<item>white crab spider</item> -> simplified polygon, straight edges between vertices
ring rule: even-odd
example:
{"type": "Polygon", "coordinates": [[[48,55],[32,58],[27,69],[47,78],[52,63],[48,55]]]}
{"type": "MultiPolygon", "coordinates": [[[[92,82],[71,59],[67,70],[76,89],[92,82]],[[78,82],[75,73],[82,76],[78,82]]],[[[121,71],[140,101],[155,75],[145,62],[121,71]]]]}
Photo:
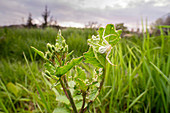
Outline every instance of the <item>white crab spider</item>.
{"type": "Polygon", "coordinates": [[[117,66],[113,64],[112,64],[108,57],[111,51],[112,47],[106,40],[105,38],[111,35],[108,35],[104,37],[104,34],[105,30],[103,33],[103,41],[105,42],[106,46],[102,46],[98,48],[100,49],[98,50],[101,54],[106,53],[106,58],[109,63],[114,66],[117,66]]]}

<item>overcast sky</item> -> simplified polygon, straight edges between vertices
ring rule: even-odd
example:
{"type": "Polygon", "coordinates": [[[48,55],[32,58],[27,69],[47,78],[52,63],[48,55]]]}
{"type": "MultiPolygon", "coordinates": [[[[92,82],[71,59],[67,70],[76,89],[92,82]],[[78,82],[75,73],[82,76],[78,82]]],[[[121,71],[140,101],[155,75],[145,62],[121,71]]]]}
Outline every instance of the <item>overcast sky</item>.
{"type": "Polygon", "coordinates": [[[141,18],[145,19],[147,18],[149,24],[153,22],[158,18],[168,13],[170,13],[170,0],[0,0],[0,26],[4,25],[17,24],[26,23],[28,16],[29,13],[31,13],[34,20],[34,22],[39,23],[43,22],[41,14],[43,13],[46,4],[51,12],[50,15],[56,20],[59,25],[70,26],[78,26],[82,27],[90,21],[96,21],[104,26],[107,24],[111,23],[115,24],[124,22],[126,26],[130,28],[135,27],[133,28],[139,27],[141,22],[141,18]]]}

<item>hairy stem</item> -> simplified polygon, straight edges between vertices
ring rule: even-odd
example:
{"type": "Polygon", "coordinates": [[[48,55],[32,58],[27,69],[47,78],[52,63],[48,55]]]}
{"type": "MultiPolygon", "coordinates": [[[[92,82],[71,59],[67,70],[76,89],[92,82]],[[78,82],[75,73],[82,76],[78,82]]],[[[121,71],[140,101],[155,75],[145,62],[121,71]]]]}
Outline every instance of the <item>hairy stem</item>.
{"type": "Polygon", "coordinates": [[[84,113],[84,109],[86,96],[86,92],[84,92],[82,93],[83,99],[83,103],[81,108],[79,112],[80,113],[84,113]]]}
{"type": "Polygon", "coordinates": [[[103,70],[103,74],[104,72],[103,77],[103,78],[100,84],[99,89],[99,94],[101,90],[105,80],[106,72],[106,64],[103,70]]]}
{"type": "Polygon", "coordinates": [[[70,100],[68,94],[64,85],[63,81],[60,79],[60,83],[62,87],[67,98],[70,100]]]}
{"type": "MultiPolygon", "coordinates": [[[[98,96],[101,90],[105,80],[106,72],[106,64],[107,64],[106,62],[103,70],[103,77],[101,82],[100,83],[98,95],[96,97],[98,96]]],[[[86,111],[88,106],[86,107],[85,107],[82,113],[86,113],[84,112],[86,111]]],[[[91,101],[88,103],[89,105],[93,103],[95,101],[91,101]]],[[[94,98],[94,100],[95,100],[95,99],[94,98]]]]}
{"type": "Polygon", "coordinates": [[[77,109],[74,102],[73,98],[69,89],[68,83],[67,82],[65,74],[63,77],[65,85],[66,85],[66,88],[65,89],[68,95],[68,98],[73,109],[74,113],[78,113],[77,109]]]}

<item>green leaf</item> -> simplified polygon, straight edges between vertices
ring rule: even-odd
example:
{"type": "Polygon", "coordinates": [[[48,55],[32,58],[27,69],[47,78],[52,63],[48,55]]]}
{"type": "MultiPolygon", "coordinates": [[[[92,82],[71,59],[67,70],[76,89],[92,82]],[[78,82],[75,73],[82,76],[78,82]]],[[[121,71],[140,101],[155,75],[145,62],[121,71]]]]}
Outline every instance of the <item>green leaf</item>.
{"type": "Polygon", "coordinates": [[[48,62],[47,61],[44,65],[47,71],[48,70],[49,71],[51,75],[55,75],[55,67],[51,64],[48,62]]]}
{"type": "Polygon", "coordinates": [[[65,61],[67,62],[68,58],[71,56],[74,51],[75,50],[72,51],[66,55],[65,61]]]}
{"type": "Polygon", "coordinates": [[[72,68],[80,63],[83,59],[82,55],[81,57],[72,59],[68,64],[63,66],[59,67],[56,68],[56,76],[59,77],[60,77],[66,73],[72,68]]]}
{"type": "Polygon", "coordinates": [[[54,109],[53,113],[72,113],[66,108],[62,107],[58,107],[54,109]]]}
{"type": "Polygon", "coordinates": [[[32,49],[39,55],[44,59],[47,60],[45,57],[43,52],[38,50],[35,48],[31,46],[32,49]]]}
{"type": "Polygon", "coordinates": [[[96,58],[92,47],[90,47],[88,51],[89,52],[84,53],[85,61],[83,62],[88,63],[89,63],[96,67],[100,67],[98,68],[103,67],[100,63],[96,58]]]}
{"type": "Polygon", "coordinates": [[[77,101],[82,100],[83,100],[83,99],[82,95],[76,95],[72,98],[75,100],[79,100],[77,101]]]}
{"type": "Polygon", "coordinates": [[[100,39],[100,43],[101,42],[103,41],[103,37],[101,36],[103,36],[104,28],[102,27],[100,27],[98,31],[100,39]]]}
{"type": "Polygon", "coordinates": [[[78,78],[79,79],[75,79],[75,81],[79,84],[79,88],[83,91],[85,91],[89,88],[88,87],[84,81],[78,78]]]}
{"type": "Polygon", "coordinates": [[[100,63],[103,67],[105,66],[106,58],[106,54],[102,54],[98,52],[94,54],[97,54],[94,56],[97,56],[97,58],[100,63]]]}
{"type": "Polygon", "coordinates": [[[78,110],[81,109],[83,102],[84,101],[81,101],[75,104],[75,105],[78,110]]]}
{"type": "Polygon", "coordinates": [[[119,37],[122,33],[122,30],[118,30],[117,32],[119,35],[119,37]]]}
{"type": "Polygon", "coordinates": [[[59,43],[61,46],[64,41],[65,43],[65,40],[63,36],[61,34],[61,29],[60,31],[59,29],[58,34],[56,41],[58,43],[59,43]]]}
{"type": "Polygon", "coordinates": [[[117,44],[119,42],[120,38],[121,30],[120,30],[116,32],[115,28],[113,24],[108,24],[105,29],[105,34],[104,32],[105,35],[103,36],[107,36],[108,35],[108,37],[106,37],[106,39],[109,43],[110,44],[113,46],[117,44]]]}
{"type": "Polygon", "coordinates": [[[112,24],[108,24],[105,29],[105,31],[104,36],[112,34],[116,34],[114,25],[112,24]]]}
{"type": "Polygon", "coordinates": [[[76,78],[78,78],[84,81],[85,81],[86,77],[86,75],[85,70],[84,70],[80,67],[76,67],[76,73],[77,71],[76,75],[77,74],[76,78]]]}
{"type": "Polygon", "coordinates": [[[95,90],[92,90],[89,96],[89,99],[92,101],[96,98],[99,93],[99,90],[97,89],[93,89],[95,90]]]}
{"type": "Polygon", "coordinates": [[[19,93],[21,89],[11,82],[10,81],[7,85],[7,89],[17,97],[19,96],[19,93]]]}
{"type": "Polygon", "coordinates": [[[57,96],[56,99],[58,102],[64,103],[68,105],[70,103],[66,96],[64,95],[59,95],[61,96],[57,96]]]}
{"type": "MultiPolygon", "coordinates": [[[[80,110],[82,106],[83,102],[84,101],[81,101],[75,104],[77,109],[80,110]]],[[[87,105],[87,104],[86,102],[84,107],[88,106],[87,105]]]]}

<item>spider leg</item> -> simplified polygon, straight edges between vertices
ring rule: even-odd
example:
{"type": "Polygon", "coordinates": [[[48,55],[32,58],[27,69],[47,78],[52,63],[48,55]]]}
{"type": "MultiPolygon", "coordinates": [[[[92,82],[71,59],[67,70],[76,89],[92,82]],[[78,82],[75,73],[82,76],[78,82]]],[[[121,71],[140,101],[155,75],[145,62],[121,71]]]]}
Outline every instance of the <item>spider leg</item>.
{"type": "Polygon", "coordinates": [[[107,60],[111,65],[116,66],[118,65],[114,65],[113,62],[112,64],[109,58],[108,57],[111,51],[111,49],[110,49],[107,54],[106,57],[107,60]]]}

